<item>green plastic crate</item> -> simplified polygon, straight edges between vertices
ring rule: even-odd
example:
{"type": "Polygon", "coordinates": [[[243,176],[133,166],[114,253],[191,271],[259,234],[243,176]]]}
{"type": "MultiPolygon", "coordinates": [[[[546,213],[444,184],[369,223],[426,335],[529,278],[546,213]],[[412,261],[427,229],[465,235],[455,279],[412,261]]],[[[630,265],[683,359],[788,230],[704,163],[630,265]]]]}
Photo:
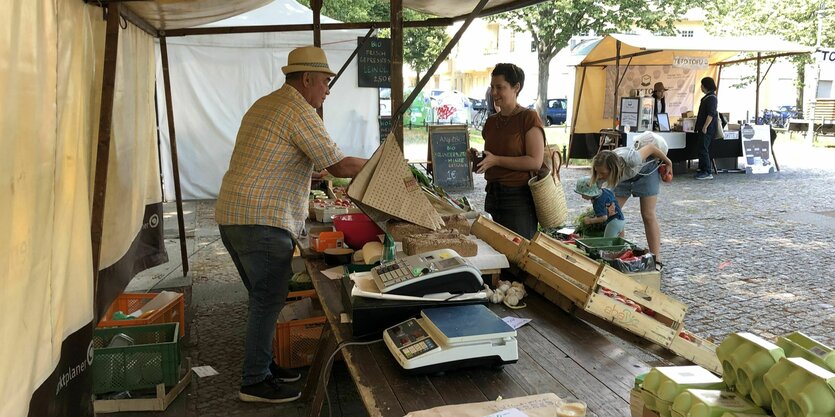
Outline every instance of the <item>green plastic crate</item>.
{"type": "Polygon", "coordinates": [[[178,381],[180,361],[179,344],[178,346],[179,322],[152,325],[95,329],[93,335],[94,359],[92,364],[93,382],[93,392],[96,394],[152,388],[161,383],[170,386],[176,385],[178,381]],[[121,332],[134,340],[134,345],[119,347],[107,347],[115,336],[121,332]]]}
{"type": "Polygon", "coordinates": [[[599,238],[586,238],[576,240],[576,246],[581,249],[582,249],[591,257],[596,259],[600,257],[600,251],[619,251],[625,249],[632,249],[636,248],[636,245],[620,237],[608,238],[601,237],[599,238]]]}

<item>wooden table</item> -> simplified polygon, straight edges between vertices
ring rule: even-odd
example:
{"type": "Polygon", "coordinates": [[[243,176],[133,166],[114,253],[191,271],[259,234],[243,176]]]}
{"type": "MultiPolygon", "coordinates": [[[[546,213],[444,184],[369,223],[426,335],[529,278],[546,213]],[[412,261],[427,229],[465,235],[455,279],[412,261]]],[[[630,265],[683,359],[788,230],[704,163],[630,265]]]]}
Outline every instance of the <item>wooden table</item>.
{"type": "MultiPolygon", "coordinates": [[[[500,369],[474,368],[448,372],[442,375],[414,376],[405,374],[382,342],[366,346],[348,346],[342,350],[344,361],[370,416],[403,416],[409,412],[444,405],[494,400],[499,396],[507,398],[551,392],[561,397],[570,396],[587,401],[591,415],[610,417],[629,416],[629,392],[633,386],[634,376],[651,368],[648,364],[634,357],[589,324],[564,312],[537,294],[530,294],[525,300],[527,308],[513,311],[502,305],[491,305],[491,310],[501,317],[512,315],[533,320],[518,330],[519,361],[500,369]]],[[[324,363],[338,345],[351,340],[351,325],[340,321],[340,314],[344,312],[340,281],[327,278],[319,271],[327,267],[321,260],[307,259],[306,264],[330,326],[325,329],[304,393],[305,398],[313,398],[310,415],[319,415],[330,370],[321,373],[324,363]]]]}

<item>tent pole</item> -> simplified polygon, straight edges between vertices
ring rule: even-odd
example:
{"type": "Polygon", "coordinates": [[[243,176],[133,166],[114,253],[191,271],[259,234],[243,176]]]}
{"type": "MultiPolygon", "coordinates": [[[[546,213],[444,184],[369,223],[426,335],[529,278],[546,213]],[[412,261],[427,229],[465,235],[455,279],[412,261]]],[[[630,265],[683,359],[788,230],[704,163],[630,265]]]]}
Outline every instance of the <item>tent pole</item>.
{"type": "Polygon", "coordinates": [[[394,121],[398,118],[402,119],[403,114],[424,87],[440,65],[447,57],[453,48],[460,39],[471,23],[479,14],[488,1],[486,0],[480,0],[478,4],[467,17],[462,25],[445,47],[439,54],[430,68],[426,72],[423,78],[417,84],[408,98],[398,107],[393,104],[393,109],[398,109],[391,114],[394,121]]]}
{"type": "Polygon", "coordinates": [[[96,305],[98,296],[98,284],[101,254],[105,201],[107,187],[108,167],[110,150],[113,104],[115,92],[115,80],[117,64],[119,29],[120,31],[120,4],[110,4],[108,8],[106,24],[105,46],[98,135],[97,143],[91,226],[92,261],[93,273],[93,315],[93,327],[98,321],[96,305]]]}
{"type": "Polygon", "coordinates": [[[613,129],[617,129],[617,125],[618,119],[616,114],[617,112],[617,106],[618,88],[620,76],[620,63],[621,41],[617,40],[616,43],[616,67],[614,83],[613,102],[612,127],[613,129]]]}
{"type": "Polygon", "coordinates": [[[344,63],[340,69],[328,85],[331,90],[335,84],[340,77],[351,63],[358,53],[358,51],[362,49],[370,38],[373,33],[375,29],[371,28],[357,46],[349,57],[344,63]]]}
{"type": "MultiPolygon", "coordinates": [[[[390,5],[391,35],[391,101],[392,109],[399,109],[403,103],[403,56],[403,15],[402,0],[391,0],[390,5]]],[[[398,144],[402,150],[404,146],[402,117],[398,117],[399,115],[392,113],[392,131],[398,144]]]]}
{"type": "Polygon", "coordinates": [[[565,166],[569,165],[571,153],[571,148],[574,138],[576,130],[577,118],[583,93],[584,83],[586,77],[586,73],[587,67],[583,66],[583,73],[582,75],[579,93],[577,98],[577,102],[574,106],[574,114],[572,118],[571,135],[570,133],[568,152],[565,159],[565,166]]]}
{"type": "Polygon", "coordinates": [[[755,112],[754,116],[755,122],[758,118],[759,112],[760,88],[761,57],[761,53],[757,52],[757,64],[756,66],[757,70],[756,74],[757,78],[756,77],[755,99],[756,97],[755,106],[755,112]]]}
{"type": "Polygon", "coordinates": [[[188,255],[185,232],[184,219],[178,162],[178,158],[174,120],[168,58],[166,37],[164,35],[159,37],[162,65],[165,97],[169,135],[169,141],[171,153],[171,158],[175,195],[181,256],[181,260],[183,269],[183,276],[186,276],[189,270],[188,259],[188,255]]]}
{"type": "MultiPolygon", "coordinates": [[[[321,47],[321,16],[322,0],[311,0],[311,6],[313,13],[313,38],[314,46],[321,47]]],[[[323,106],[316,109],[317,113],[322,120],[323,118],[323,106]]]]}

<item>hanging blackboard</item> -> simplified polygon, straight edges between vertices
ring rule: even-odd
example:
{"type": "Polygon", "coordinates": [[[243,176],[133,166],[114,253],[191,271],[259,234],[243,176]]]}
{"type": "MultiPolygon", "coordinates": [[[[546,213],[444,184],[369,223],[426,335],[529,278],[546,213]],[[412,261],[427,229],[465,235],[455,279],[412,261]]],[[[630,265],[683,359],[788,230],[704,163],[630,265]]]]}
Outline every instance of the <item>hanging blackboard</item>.
{"type": "Polygon", "coordinates": [[[392,120],[390,116],[382,116],[378,118],[379,122],[379,135],[380,143],[382,144],[392,130],[392,120]]]}
{"type": "Polygon", "coordinates": [[[473,185],[472,173],[470,168],[469,139],[467,125],[429,126],[430,157],[432,165],[433,179],[434,183],[446,189],[457,189],[466,188],[471,189],[473,185]]]}
{"type": "MultiPolygon", "coordinates": [[[[391,46],[390,39],[386,38],[369,38],[358,52],[358,83],[359,87],[391,88],[391,46]]],[[[358,45],[362,44],[363,38],[358,38],[358,45]]]]}

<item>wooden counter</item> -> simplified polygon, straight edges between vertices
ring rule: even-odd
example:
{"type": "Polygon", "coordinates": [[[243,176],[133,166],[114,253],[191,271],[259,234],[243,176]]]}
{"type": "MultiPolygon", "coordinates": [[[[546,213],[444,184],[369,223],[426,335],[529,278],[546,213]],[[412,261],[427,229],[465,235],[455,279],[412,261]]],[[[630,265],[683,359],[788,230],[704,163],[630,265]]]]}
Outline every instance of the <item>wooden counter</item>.
{"type": "MultiPolygon", "coordinates": [[[[649,365],[631,355],[592,326],[577,318],[564,312],[537,294],[530,294],[525,300],[527,309],[511,310],[502,305],[492,305],[491,309],[502,318],[509,315],[532,319],[531,323],[518,329],[519,361],[501,369],[473,368],[448,372],[442,375],[414,376],[404,373],[382,342],[369,345],[352,345],[342,349],[344,361],[370,416],[403,416],[409,412],[444,405],[494,400],[499,396],[506,398],[549,392],[562,396],[577,397],[587,402],[591,412],[599,416],[630,416],[629,393],[636,375],[649,369],[649,365]]],[[[340,321],[340,314],[344,312],[341,281],[328,279],[319,271],[327,267],[321,260],[307,258],[305,262],[328,320],[305,391],[306,398],[313,396],[310,415],[319,415],[324,393],[318,377],[323,365],[337,345],[351,340],[351,325],[340,321]]],[[[648,353],[656,364],[665,363],[663,359],[648,353]]],[[[330,370],[326,369],[322,374],[326,385],[330,370]]]]}

